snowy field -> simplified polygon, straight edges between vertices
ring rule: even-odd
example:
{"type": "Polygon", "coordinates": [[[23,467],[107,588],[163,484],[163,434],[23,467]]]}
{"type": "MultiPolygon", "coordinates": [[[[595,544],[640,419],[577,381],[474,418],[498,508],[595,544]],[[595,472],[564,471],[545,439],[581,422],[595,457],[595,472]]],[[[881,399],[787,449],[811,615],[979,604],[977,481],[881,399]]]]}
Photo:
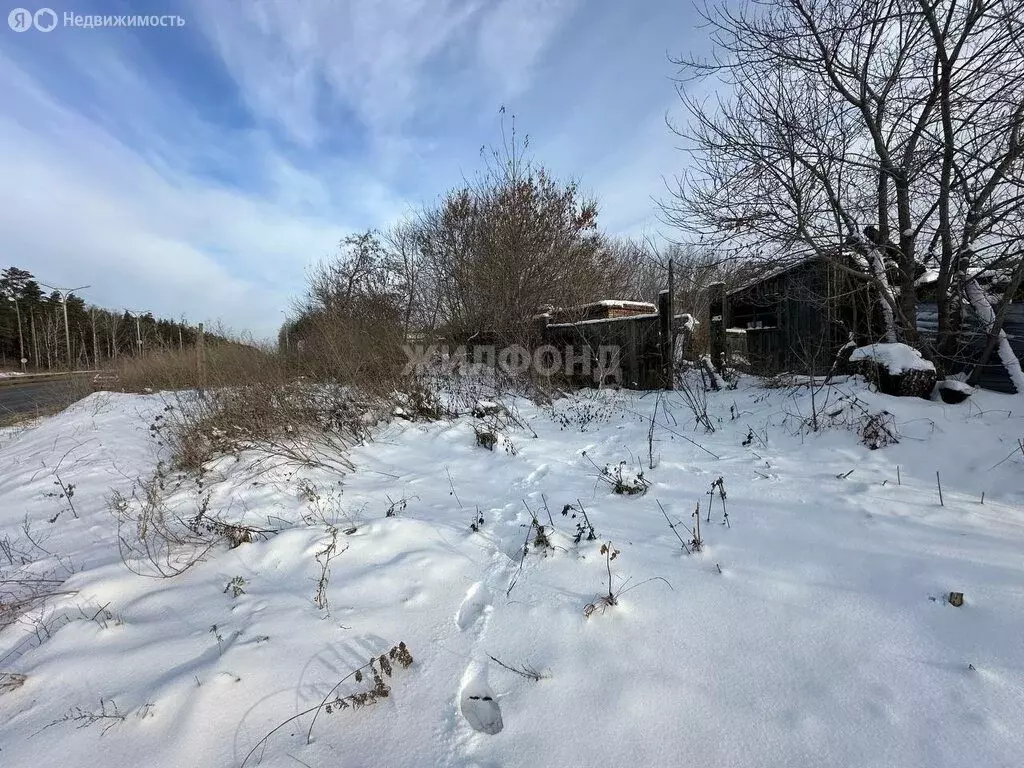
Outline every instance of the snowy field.
{"type": "Polygon", "coordinates": [[[854,383],[833,387],[817,433],[805,428],[812,404],[807,390],[767,389],[745,380],[737,390],[709,394],[712,435],[698,427],[679,393],[594,392],[544,405],[504,400],[512,415],[418,423],[394,421],[352,451],[349,473],[273,466],[253,451],[218,460],[199,476],[169,471],[158,425],[168,414],[161,397],[96,393],[54,417],[0,433],[0,568],[7,601],[28,583],[48,585],[48,595],[0,625],[0,766],[124,767],[239,766],[267,733],[294,715],[341,696],[331,713],[307,714],[278,729],[244,764],[271,766],[723,766],[949,766],[1021,766],[1024,749],[1024,457],[1022,399],[979,392],[962,405],[885,397],[854,383]],[[269,532],[232,550],[220,545],[180,576],[154,579],[141,562],[122,559],[116,491],[134,508],[161,461],[160,499],[183,518],[205,513],[269,532]],[[872,451],[859,442],[853,396],[872,413],[888,409],[900,442],[872,451]],[[374,685],[367,662],[403,642],[414,660],[381,675],[389,695],[355,706],[374,685]],[[687,555],[679,539],[690,544],[698,501],[703,548],[687,555]],[[475,428],[487,421],[495,450],[478,446],[475,428]],[[623,484],[646,493],[615,494],[618,472],[623,484]],[[950,592],[963,592],[962,606],[949,604],[950,592]]]}

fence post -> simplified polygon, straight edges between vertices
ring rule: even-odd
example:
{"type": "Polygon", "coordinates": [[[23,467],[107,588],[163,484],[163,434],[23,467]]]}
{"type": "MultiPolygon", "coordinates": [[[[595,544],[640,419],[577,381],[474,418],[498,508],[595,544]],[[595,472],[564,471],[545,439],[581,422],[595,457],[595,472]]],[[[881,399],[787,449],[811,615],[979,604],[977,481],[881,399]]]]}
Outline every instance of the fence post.
{"type": "Polygon", "coordinates": [[[668,290],[659,291],[658,302],[659,326],[659,340],[661,363],[661,388],[668,389],[673,389],[673,355],[672,328],[673,324],[671,295],[668,290]]]}
{"type": "Polygon", "coordinates": [[[720,370],[725,366],[726,352],[726,311],[725,282],[717,282],[711,284],[708,289],[709,293],[709,343],[711,359],[714,366],[720,370]]]}

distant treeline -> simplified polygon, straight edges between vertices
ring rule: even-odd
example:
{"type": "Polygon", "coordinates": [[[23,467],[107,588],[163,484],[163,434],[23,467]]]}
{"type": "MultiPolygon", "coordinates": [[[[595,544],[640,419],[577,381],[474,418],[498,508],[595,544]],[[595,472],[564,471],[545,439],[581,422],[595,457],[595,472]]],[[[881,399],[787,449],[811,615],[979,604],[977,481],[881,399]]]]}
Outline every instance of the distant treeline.
{"type": "MultiPolygon", "coordinates": [[[[45,370],[66,368],[68,359],[62,298],[56,291],[47,292],[30,272],[13,266],[0,270],[0,369],[18,369],[23,354],[29,370],[45,370]]],[[[71,357],[75,368],[99,367],[121,357],[136,357],[151,351],[190,347],[196,343],[198,328],[181,321],[156,318],[151,313],[135,314],[128,311],[114,311],[89,305],[80,297],[72,293],[67,296],[67,328],[71,357]]],[[[214,343],[225,340],[218,335],[206,333],[207,340],[214,343]]]]}

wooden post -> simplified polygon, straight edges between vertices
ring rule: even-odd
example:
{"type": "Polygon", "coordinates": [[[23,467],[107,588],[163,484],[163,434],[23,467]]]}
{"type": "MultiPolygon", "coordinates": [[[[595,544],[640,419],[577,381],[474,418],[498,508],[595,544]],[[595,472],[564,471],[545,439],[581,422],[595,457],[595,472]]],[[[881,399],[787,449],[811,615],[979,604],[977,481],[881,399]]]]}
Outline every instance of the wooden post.
{"type": "Polygon", "coordinates": [[[196,348],[198,383],[200,391],[205,390],[205,348],[204,327],[204,323],[199,323],[198,327],[196,348]]]}
{"type": "Polygon", "coordinates": [[[676,334],[675,315],[674,292],[674,260],[670,258],[668,268],[668,318],[669,336],[668,377],[668,389],[674,389],[674,367],[676,334]]]}
{"type": "Polygon", "coordinates": [[[659,328],[659,348],[661,360],[660,384],[663,389],[673,389],[672,340],[672,324],[670,291],[664,290],[659,293],[658,300],[659,328]]]}
{"type": "Polygon", "coordinates": [[[709,344],[712,363],[716,368],[720,369],[724,367],[726,358],[726,351],[725,282],[717,282],[711,284],[708,289],[709,293],[709,344]]]}
{"type": "Polygon", "coordinates": [[[94,306],[91,310],[92,339],[93,349],[93,366],[97,371],[100,367],[99,358],[99,351],[96,324],[96,310],[94,306]]]}

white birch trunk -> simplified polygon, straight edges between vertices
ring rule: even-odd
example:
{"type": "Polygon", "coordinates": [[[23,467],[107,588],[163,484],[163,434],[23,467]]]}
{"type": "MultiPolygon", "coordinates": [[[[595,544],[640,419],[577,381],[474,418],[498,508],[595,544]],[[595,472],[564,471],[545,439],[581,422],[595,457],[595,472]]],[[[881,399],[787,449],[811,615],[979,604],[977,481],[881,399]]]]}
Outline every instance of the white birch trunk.
{"type": "Polygon", "coordinates": [[[874,277],[879,294],[879,301],[886,333],[886,343],[897,343],[896,323],[893,308],[896,302],[895,296],[887,275],[881,253],[877,248],[872,248],[866,256],[855,252],[854,257],[860,267],[867,273],[874,277]]]}
{"type": "MultiPolygon", "coordinates": [[[[974,311],[985,325],[986,332],[990,331],[997,319],[989,297],[975,279],[966,280],[965,286],[967,297],[974,311]]],[[[1024,395],[1024,372],[1019,361],[1010,345],[1005,332],[1000,329],[996,349],[1002,364],[1007,371],[1019,395],[1024,395]]]]}

